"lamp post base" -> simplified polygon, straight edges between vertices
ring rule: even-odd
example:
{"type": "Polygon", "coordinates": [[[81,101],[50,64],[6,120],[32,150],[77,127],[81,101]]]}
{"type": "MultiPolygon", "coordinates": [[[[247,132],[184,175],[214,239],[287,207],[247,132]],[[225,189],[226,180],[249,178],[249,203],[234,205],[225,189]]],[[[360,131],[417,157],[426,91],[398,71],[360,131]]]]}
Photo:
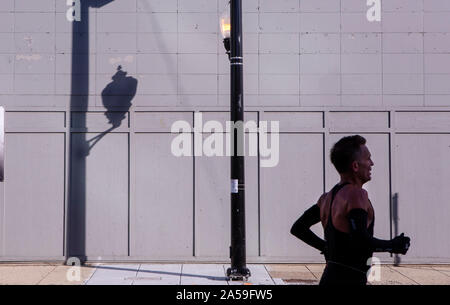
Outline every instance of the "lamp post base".
{"type": "Polygon", "coordinates": [[[249,269],[244,267],[245,268],[228,268],[226,274],[226,275],[229,279],[233,281],[237,281],[248,280],[251,274],[249,269]]]}

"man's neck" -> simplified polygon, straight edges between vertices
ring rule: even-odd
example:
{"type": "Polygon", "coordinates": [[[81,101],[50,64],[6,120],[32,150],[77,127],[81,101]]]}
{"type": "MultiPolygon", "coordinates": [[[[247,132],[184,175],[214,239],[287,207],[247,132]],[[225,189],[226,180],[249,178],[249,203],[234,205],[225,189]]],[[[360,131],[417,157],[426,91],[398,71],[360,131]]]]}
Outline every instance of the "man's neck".
{"type": "Polygon", "coordinates": [[[361,180],[356,177],[352,175],[341,174],[341,179],[339,183],[340,184],[346,183],[350,183],[350,184],[358,186],[359,186],[361,189],[363,184],[361,180]]]}

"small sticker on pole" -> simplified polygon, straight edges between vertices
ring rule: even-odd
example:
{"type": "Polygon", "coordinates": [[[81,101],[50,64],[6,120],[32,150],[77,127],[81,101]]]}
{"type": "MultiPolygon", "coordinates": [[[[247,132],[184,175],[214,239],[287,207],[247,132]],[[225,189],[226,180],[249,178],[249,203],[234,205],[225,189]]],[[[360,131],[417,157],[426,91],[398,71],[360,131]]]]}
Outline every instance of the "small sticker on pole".
{"type": "Polygon", "coordinates": [[[238,179],[232,179],[231,182],[231,193],[238,193],[238,179]]]}

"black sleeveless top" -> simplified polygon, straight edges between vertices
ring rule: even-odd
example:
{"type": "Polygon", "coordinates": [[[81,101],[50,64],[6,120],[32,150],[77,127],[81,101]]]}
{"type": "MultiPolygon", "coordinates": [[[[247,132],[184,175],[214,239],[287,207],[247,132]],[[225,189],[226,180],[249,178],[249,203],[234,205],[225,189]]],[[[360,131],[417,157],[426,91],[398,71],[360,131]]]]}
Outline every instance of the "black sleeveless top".
{"type": "MultiPolygon", "coordinates": [[[[332,190],[332,196],[329,210],[328,221],[324,231],[329,263],[333,264],[333,263],[353,269],[357,269],[360,271],[365,272],[371,267],[367,265],[367,260],[372,256],[373,252],[354,240],[351,234],[340,231],[335,228],[332,222],[332,205],[337,192],[349,183],[344,183],[342,184],[337,184],[332,190]]],[[[374,223],[374,218],[368,228],[369,235],[373,237],[374,223]]]]}

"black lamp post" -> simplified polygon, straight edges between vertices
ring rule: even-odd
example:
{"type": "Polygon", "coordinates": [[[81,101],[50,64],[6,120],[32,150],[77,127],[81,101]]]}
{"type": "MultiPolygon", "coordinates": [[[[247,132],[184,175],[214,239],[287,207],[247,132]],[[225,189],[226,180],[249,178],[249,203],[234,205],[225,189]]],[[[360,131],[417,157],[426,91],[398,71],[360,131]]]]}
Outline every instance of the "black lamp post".
{"type": "Polygon", "coordinates": [[[224,40],[224,45],[230,60],[231,74],[231,97],[230,101],[231,107],[231,120],[235,126],[241,126],[231,130],[230,133],[233,132],[233,152],[231,156],[231,245],[230,249],[231,267],[227,271],[227,276],[233,280],[249,279],[250,271],[246,266],[245,212],[245,191],[244,168],[244,131],[243,127],[244,115],[243,90],[243,63],[242,40],[242,5],[241,0],[230,0],[230,9],[225,12],[221,19],[221,29],[224,40]]]}

